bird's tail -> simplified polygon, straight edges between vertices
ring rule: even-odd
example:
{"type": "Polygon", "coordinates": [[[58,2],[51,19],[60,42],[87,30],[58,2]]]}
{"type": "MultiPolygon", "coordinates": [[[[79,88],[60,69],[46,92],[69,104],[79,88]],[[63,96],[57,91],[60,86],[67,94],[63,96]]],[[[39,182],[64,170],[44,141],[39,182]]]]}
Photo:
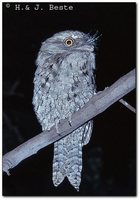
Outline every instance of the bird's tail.
{"type": "Polygon", "coordinates": [[[53,182],[55,186],[57,186],[63,181],[65,177],[67,177],[69,181],[78,192],[81,180],[82,162],[82,146],[86,144],[89,140],[91,133],[91,122],[88,122],[87,124],[81,127],[74,131],[70,134],[62,139],[61,139],[54,144],[54,150],[53,169],[53,182]]]}

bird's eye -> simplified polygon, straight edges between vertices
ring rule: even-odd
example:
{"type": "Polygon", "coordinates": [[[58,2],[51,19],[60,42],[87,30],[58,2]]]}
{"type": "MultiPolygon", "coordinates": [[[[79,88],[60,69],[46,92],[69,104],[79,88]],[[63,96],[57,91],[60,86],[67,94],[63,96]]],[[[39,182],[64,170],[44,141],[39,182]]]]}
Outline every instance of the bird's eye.
{"type": "Polygon", "coordinates": [[[71,38],[67,38],[64,42],[66,46],[70,47],[71,46],[74,44],[74,40],[71,38]]]}

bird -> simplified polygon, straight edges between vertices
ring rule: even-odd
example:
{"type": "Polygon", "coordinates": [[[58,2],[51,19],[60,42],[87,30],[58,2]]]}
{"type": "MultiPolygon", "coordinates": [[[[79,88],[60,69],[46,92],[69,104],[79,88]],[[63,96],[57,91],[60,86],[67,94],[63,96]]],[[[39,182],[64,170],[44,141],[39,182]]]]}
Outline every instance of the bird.
{"type": "MultiPolygon", "coordinates": [[[[83,107],[96,93],[96,79],[95,75],[96,69],[96,55],[95,50],[96,48],[97,34],[92,35],[76,30],[67,30],[56,33],[42,42],[36,61],[36,69],[33,81],[34,84],[33,97],[32,101],[37,118],[42,127],[42,130],[50,130],[52,126],[56,125],[56,129],[59,133],[58,125],[61,119],[67,119],[71,124],[72,114],[74,113],[83,107]]],[[[72,186],[78,191],[81,183],[82,164],[82,150],[83,146],[89,143],[93,129],[93,119],[78,128],[68,135],[54,142],[54,151],[52,173],[52,180],[55,187],[61,184],[66,177],[72,186]]]]}

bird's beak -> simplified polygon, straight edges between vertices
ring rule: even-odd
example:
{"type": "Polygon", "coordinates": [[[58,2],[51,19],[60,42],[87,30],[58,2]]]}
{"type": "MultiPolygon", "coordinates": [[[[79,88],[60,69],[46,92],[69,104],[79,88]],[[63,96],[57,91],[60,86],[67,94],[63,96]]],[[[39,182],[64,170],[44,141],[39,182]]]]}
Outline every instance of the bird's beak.
{"type": "Polygon", "coordinates": [[[85,45],[79,48],[75,48],[80,50],[83,51],[88,51],[93,52],[94,50],[94,46],[92,45],[85,45]]]}

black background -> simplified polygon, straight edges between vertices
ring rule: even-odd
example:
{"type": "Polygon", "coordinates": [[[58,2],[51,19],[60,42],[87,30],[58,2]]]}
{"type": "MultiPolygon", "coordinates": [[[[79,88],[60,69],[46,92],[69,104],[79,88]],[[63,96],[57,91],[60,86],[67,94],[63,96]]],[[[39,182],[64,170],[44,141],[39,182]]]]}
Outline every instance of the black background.
{"type": "MultiPolygon", "coordinates": [[[[9,9],[3,2],[3,153],[6,153],[25,141],[41,132],[41,128],[36,119],[32,104],[33,86],[33,80],[35,69],[35,60],[42,41],[59,31],[71,29],[93,34],[98,30],[101,35],[97,55],[97,69],[96,73],[97,89],[102,91],[105,87],[109,86],[119,78],[134,68],[136,64],[136,3],[63,3],[66,5],[73,5],[74,11],[48,11],[48,3],[39,5],[45,9],[42,11],[34,11],[32,7],[36,4],[20,3],[21,8],[28,4],[32,8],[30,11],[20,10],[15,10],[15,3],[10,3],[9,9]]],[[[83,163],[82,180],[79,193],[72,187],[66,179],[60,186],[54,187],[52,181],[52,169],[53,145],[50,145],[29,158],[20,163],[18,166],[11,170],[11,176],[7,176],[4,172],[3,181],[3,195],[8,196],[106,196],[136,196],[136,115],[118,102],[96,117],[95,120],[94,133],[89,144],[83,148],[83,163]]],[[[135,107],[135,91],[133,91],[125,96],[123,100],[126,100],[135,107]]],[[[61,3],[55,3],[58,5],[64,5],[61,3]]]]}

